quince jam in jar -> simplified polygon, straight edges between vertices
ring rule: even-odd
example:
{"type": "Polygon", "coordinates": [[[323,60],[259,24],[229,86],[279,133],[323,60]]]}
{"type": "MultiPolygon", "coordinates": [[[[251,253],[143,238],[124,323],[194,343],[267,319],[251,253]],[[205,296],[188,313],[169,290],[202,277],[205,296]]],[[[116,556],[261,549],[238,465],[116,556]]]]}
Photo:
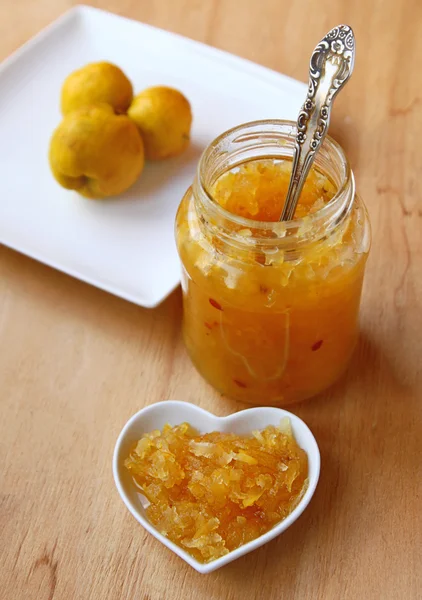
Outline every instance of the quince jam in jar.
{"type": "Polygon", "coordinates": [[[346,368],[357,340],[359,306],[366,261],[370,245],[370,225],[365,207],[355,192],[354,178],[342,148],[328,137],[317,156],[301,195],[294,219],[288,222],[279,222],[289,183],[296,130],[295,124],[287,121],[263,121],[246,124],[226,132],[209,145],[202,156],[194,183],[181,202],[176,221],[176,238],[183,269],[184,321],[183,330],[186,347],[194,364],[207,381],[225,395],[248,403],[284,405],[310,397],[323,391],[339,378],[346,368]]]}

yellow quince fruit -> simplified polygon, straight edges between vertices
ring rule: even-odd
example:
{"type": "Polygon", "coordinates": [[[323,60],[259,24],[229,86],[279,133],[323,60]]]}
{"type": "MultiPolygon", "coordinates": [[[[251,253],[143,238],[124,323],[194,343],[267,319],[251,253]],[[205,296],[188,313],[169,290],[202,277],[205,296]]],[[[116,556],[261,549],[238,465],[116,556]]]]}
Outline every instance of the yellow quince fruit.
{"type": "Polygon", "coordinates": [[[100,62],[96,63],[91,63],[72,73],[67,77],[63,85],[61,93],[61,109],[64,116],[84,106],[99,103],[106,103],[112,106],[115,112],[120,114],[126,112],[131,103],[133,96],[133,91],[132,84],[120,68],[113,64],[106,62],[100,62]]]}
{"type": "Polygon", "coordinates": [[[182,93],[175,89],[164,86],[148,87],[134,98],[127,114],[137,124],[144,141],[146,158],[152,160],[160,160],[181,154],[187,147],[189,143],[192,118],[190,103],[182,93]]]}
{"type": "Polygon", "coordinates": [[[92,198],[104,198],[122,193],[136,181],[141,173],[144,165],[144,150],[142,138],[136,125],[125,115],[116,115],[109,104],[98,104],[85,107],[71,113],[65,117],[52,135],[49,152],[49,160],[52,172],[58,183],[67,189],[75,190],[84,196],[92,198]]]}

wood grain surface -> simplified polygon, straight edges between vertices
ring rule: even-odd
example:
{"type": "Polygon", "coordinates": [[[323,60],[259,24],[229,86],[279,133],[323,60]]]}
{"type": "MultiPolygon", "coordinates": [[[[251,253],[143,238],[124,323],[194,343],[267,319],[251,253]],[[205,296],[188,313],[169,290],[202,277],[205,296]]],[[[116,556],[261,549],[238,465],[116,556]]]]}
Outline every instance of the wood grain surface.
{"type": "MultiPolygon", "coordinates": [[[[112,478],[111,457],[117,434],[128,417],[142,406],[168,398],[187,399],[222,416],[243,407],[215,393],[194,370],[181,341],[181,298],[179,289],[156,310],[144,310],[66,276],[3,247],[0,251],[0,460],[0,597],[5,600],[157,600],[272,599],[378,600],[422,598],[422,184],[421,138],[422,134],[422,3],[418,0],[295,0],[111,0],[92,4],[205,42],[306,81],[309,52],[330,26],[344,21],[353,25],[357,39],[358,57],[353,80],[336,102],[331,132],[349,154],[361,194],[369,209],[373,227],[373,247],[368,266],[361,314],[362,336],[347,377],[323,396],[293,408],[312,428],[322,449],[321,481],[309,509],[287,533],[253,553],[208,576],[200,575],[152,538],[135,522],[118,497],[112,478]]],[[[0,0],[0,60],[74,4],[70,0],[0,0]]]]}

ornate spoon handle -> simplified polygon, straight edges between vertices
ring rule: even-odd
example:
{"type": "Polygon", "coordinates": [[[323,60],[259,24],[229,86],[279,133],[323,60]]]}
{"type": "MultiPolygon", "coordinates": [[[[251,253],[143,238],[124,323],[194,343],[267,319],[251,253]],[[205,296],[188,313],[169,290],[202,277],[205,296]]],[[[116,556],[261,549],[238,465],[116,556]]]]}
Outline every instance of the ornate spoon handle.
{"type": "Polygon", "coordinates": [[[307,176],[317,153],[324,139],[328,129],[333,99],[350,77],[353,70],[355,54],[355,39],[351,27],[344,25],[339,25],[331,30],[317,45],[311,56],[309,74],[309,85],[306,100],[302,107],[297,120],[297,132],[294,149],[292,174],[286,199],[280,219],[284,221],[293,219],[297,204],[307,176]]]}

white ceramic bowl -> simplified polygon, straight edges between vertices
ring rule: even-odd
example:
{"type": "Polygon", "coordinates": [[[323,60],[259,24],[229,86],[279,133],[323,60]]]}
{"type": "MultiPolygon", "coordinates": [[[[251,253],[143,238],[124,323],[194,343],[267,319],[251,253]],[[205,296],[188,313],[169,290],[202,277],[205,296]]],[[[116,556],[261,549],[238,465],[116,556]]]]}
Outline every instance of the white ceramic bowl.
{"type": "Polygon", "coordinates": [[[218,417],[193,404],[177,401],[163,401],[144,408],[131,417],[122,430],[116,443],[113,459],[113,475],[119,494],[131,513],[145,529],[200,573],[209,573],[252,551],[276,537],[288,528],[303,512],[312,498],[318,481],[320,469],[320,455],[317,443],[311,431],[303,421],[292,413],[278,408],[262,407],[247,409],[225,417],[218,417]],[[161,428],[167,423],[173,426],[187,421],[201,433],[215,431],[232,432],[238,434],[246,434],[256,429],[262,429],[269,425],[279,425],[281,419],[286,416],[290,418],[293,431],[298,443],[307,453],[309,469],[309,483],[306,491],[296,508],[282,521],[262,536],[209,563],[204,564],[199,562],[181,548],[159,532],[148,520],[141,502],[140,495],[133,483],[130,475],[123,464],[132,446],[144,433],[161,428]]]}

